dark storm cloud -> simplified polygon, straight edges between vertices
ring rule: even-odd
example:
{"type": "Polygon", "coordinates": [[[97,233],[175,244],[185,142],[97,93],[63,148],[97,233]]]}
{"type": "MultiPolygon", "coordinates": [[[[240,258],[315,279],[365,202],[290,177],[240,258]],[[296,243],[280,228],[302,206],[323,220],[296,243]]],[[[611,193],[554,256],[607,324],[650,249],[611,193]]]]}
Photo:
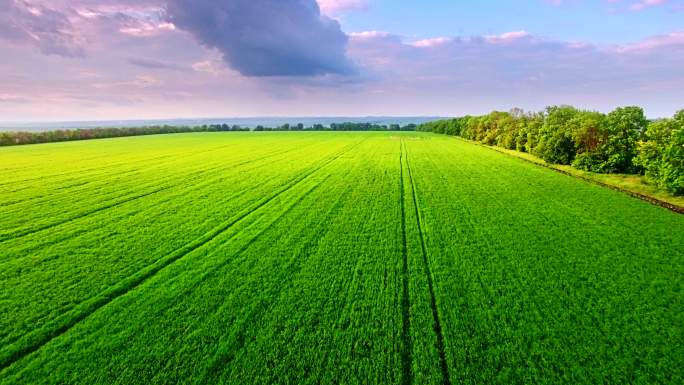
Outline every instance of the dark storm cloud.
{"type": "Polygon", "coordinates": [[[17,43],[27,43],[35,45],[44,53],[65,56],[82,56],[82,50],[73,27],[68,17],[67,11],[58,10],[20,0],[0,0],[0,38],[17,43]]]}
{"type": "Polygon", "coordinates": [[[167,0],[167,11],[169,18],[177,27],[193,34],[203,45],[217,49],[222,53],[227,64],[245,76],[259,77],[270,76],[306,76],[326,74],[347,74],[354,70],[346,54],[348,36],[342,32],[338,22],[320,13],[319,7],[315,0],[167,0]]]}

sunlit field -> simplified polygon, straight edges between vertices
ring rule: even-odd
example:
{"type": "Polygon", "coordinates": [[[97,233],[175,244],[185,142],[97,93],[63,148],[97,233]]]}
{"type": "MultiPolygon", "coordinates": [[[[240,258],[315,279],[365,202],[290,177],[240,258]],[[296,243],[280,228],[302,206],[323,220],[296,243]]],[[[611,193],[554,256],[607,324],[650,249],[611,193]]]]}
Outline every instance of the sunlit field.
{"type": "Polygon", "coordinates": [[[0,383],[240,384],[303,383],[377,384],[608,383],[679,383],[683,382],[682,288],[684,268],[684,216],[633,198],[452,137],[426,133],[238,132],[161,135],[0,148],[0,383]]]}

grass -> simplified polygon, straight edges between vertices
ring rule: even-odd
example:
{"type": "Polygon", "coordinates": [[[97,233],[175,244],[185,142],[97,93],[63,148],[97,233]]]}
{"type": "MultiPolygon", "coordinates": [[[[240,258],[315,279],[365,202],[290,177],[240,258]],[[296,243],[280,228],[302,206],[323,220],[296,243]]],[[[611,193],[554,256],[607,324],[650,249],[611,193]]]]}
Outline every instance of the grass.
{"type": "Polygon", "coordinates": [[[73,383],[165,384],[170,383],[392,383],[396,384],[493,383],[674,383],[682,382],[682,274],[684,270],[684,217],[628,196],[472,144],[426,133],[201,133],[71,142],[0,149],[0,384],[73,383]]]}
{"type": "Polygon", "coordinates": [[[648,180],[648,178],[642,175],[626,174],[603,174],[580,170],[568,165],[558,165],[550,164],[538,157],[528,153],[491,146],[485,146],[495,150],[533,162],[563,171],[567,173],[615,187],[631,192],[644,195],[679,207],[684,209],[684,196],[677,196],[670,193],[659,188],[648,180]]]}

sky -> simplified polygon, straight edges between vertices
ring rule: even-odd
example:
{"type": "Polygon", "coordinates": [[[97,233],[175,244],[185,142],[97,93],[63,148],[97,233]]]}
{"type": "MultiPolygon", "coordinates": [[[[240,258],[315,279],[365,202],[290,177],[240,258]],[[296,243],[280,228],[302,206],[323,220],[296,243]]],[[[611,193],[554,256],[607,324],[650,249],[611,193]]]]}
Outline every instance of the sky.
{"type": "Polygon", "coordinates": [[[275,116],[458,116],[519,107],[538,111],[549,105],[568,104],[587,109],[605,111],[624,105],[642,105],[649,117],[665,117],[684,107],[684,0],[521,0],[517,1],[393,0],[0,0],[0,122],[33,121],[275,116]]]}

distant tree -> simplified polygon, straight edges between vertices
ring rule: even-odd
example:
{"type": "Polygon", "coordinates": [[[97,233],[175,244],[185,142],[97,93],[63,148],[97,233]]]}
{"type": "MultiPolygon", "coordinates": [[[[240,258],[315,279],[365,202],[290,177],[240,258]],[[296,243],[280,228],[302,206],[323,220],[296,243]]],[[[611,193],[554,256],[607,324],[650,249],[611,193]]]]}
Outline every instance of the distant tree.
{"type": "Polygon", "coordinates": [[[576,157],[572,164],[576,168],[589,171],[602,172],[607,160],[606,154],[603,153],[602,148],[607,140],[608,134],[605,121],[605,115],[598,112],[580,111],[570,123],[573,127],[572,137],[577,151],[576,157]]]}
{"type": "Polygon", "coordinates": [[[550,163],[570,165],[576,156],[576,150],[572,135],[573,135],[572,123],[579,111],[573,107],[567,106],[556,106],[547,108],[545,121],[539,131],[539,141],[534,149],[534,153],[546,161],[550,163]]]}
{"type": "MultiPolygon", "coordinates": [[[[662,157],[660,184],[661,186],[675,194],[680,195],[684,194],[684,124],[677,124],[671,135],[662,157]]],[[[680,120],[676,116],[675,121],[680,120]]],[[[684,118],[681,122],[684,123],[684,118]]]]}
{"type": "Polygon", "coordinates": [[[675,128],[675,121],[668,119],[663,119],[649,124],[644,136],[644,140],[639,142],[637,146],[638,155],[635,159],[635,164],[641,168],[647,177],[658,182],[661,178],[662,160],[665,150],[669,143],[670,137],[675,128]]]}
{"type": "Polygon", "coordinates": [[[502,147],[532,153],[551,163],[570,164],[577,168],[596,172],[611,173],[622,172],[630,173],[642,171],[652,180],[662,187],[678,194],[684,194],[684,110],[678,111],[673,118],[648,123],[640,107],[627,107],[619,108],[606,115],[596,112],[578,110],[570,106],[553,106],[540,113],[528,113],[516,108],[506,113],[495,111],[485,116],[470,116],[424,123],[417,126],[416,130],[460,136],[464,138],[502,147]]]}
{"type": "Polygon", "coordinates": [[[637,146],[637,142],[646,129],[648,122],[641,107],[623,107],[615,110],[608,114],[606,120],[607,138],[601,150],[606,159],[606,161],[603,167],[603,172],[631,172],[636,171],[633,161],[636,155],[637,146]]]}
{"type": "Polygon", "coordinates": [[[684,194],[684,113],[680,111],[671,119],[665,119],[649,123],[643,140],[639,142],[637,148],[638,154],[634,160],[636,165],[642,169],[647,177],[661,187],[675,194],[684,194]]]}
{"type": "Polygon", "coordinates": [[[496,138],[496,142],[497,146],[508,149],[516,149],[516,140],[519,132],[524,123],[522,120],[524,113],[520,108],[513,108],[510,112],[502,114],[498,120],[497,127],[498,125],[498,134],[496,138]]]}

